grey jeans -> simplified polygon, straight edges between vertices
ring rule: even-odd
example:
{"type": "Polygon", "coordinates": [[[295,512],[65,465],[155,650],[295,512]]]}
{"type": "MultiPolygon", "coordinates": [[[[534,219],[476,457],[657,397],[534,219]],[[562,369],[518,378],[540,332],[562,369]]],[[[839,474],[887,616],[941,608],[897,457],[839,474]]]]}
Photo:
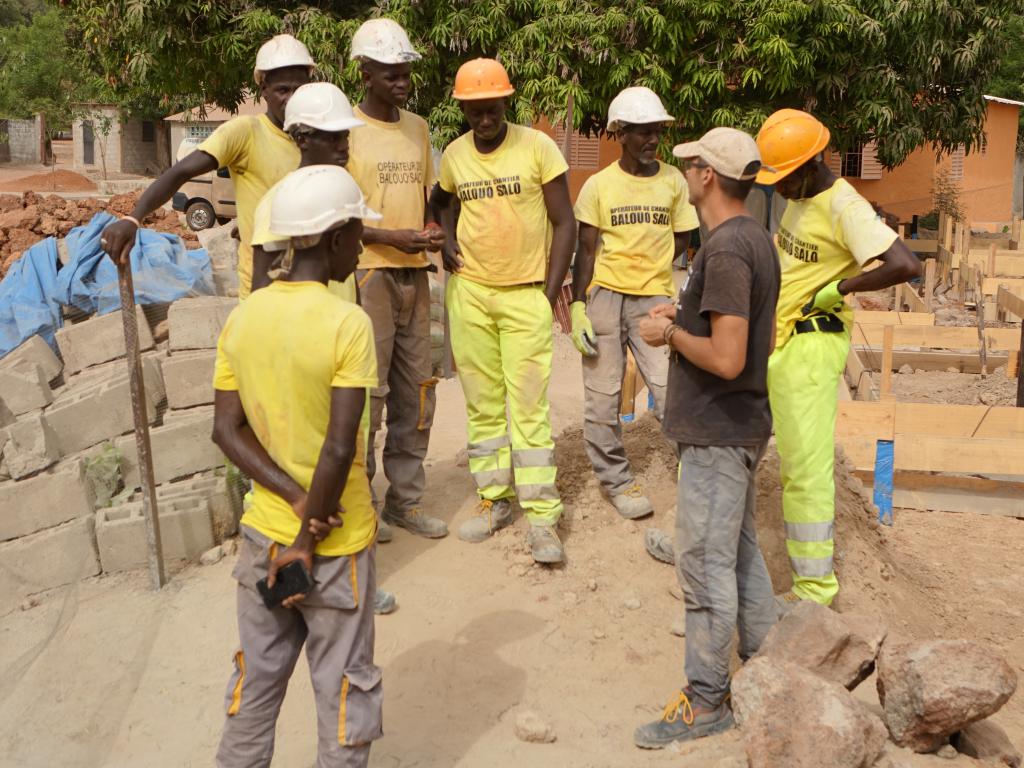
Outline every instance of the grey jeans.
{"type": "Polygon", "coordinates": [[[344,557],[314,557],[313,576],[315,587],[297,609],[266,609],[254,585],[266,576],[269,562],[284,548],[248,526],[242,526],[241,552],[233,574],[237,581],[237,610],[240,645],[234,656],[234,669],[225,694],[226,719],[216,759],[217,768],[268,768],[273,757],[276,721],[299,653],[305,648],[316,703],[318,742],[316,768],[367,768],[371,742],[382,735],[382,693],[381,670],[373,663],[374,639],[373,601],[376,590],[374,546],[344,557]]]}
{"type": "Polygon", "coordinates": [[[756,483],[755,476],[758,462],[766,447],[733,447],[680,445],[680,471],[676,523],[677,576],[685,594],[686,618],[685,672],[696,703],[710,708],[718,707],[728,694],[730,660],[733,632],[739,630],[739,657],[745,661],[755,653],[777,618],[772,585],[757,539],[755,520],[756,483]]]}
{"type": "Polygon", "coordinates": [[[666,296],[633,296],[595,286],[588,295],[587,314],[593,326],[598,355],[584,358],[582,362],[585,393],[584,418],[584,436],[586,452],[603,487],[610,494],[622,493],[635,482],[624,450],[619,415],[622,386],[626,365],[626,348],[631,349],[639,371],[654,398],[656,418],[661,419],[664,407],[668,367],[668,358],[664,349],[651,347],[640,337],[639,324],[652,308],[672,301],[666,296]]]}

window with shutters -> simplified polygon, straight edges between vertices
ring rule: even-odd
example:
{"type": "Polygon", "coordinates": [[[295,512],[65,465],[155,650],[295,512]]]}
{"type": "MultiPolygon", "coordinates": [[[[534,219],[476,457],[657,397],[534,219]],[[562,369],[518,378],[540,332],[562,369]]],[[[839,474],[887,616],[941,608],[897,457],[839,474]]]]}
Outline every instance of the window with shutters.
{"type": "Polygon", "coordinates": [[[964,145],[959,145],[951,154],[950,180],[962,180],[964,177],[964,162],[965,150],[964,145]]]}
{"type": "Polygon", "coordinates": [[[850,177],[859,178],[861,174],[863,146],[859,144],[855,144],[841,155],[841,175],[845,177],[850,177]]]}
{"type": "Polygon", "coordinates": [[[555,127],[554,132],[554,140],[565,157],[571,169],[595,170],[599,168],[599,156],[600,140],[598,136],[586,136],[577,131],[573,130],[569,138],[570,145],[567,153],[565,144],[566,138],[566,126],[562,124],[555,127]]]}
{"type": "Polygon", "coordinates": [[[210,136],[215,131],[214,127],[206,125],[188,125],[187,130],[186,137],[198,139],[204,139],[210,136]]]}
{"type": "Polygon", "coordinates": [[[870,180],[876,180],[882,178],[882,167],[877,158],[876,143],[872,141],[866,143],[853,145],[850,149],[842,153],[833,152],[830,157],[829,167],[835,173],[842,176],[870,180]]]}

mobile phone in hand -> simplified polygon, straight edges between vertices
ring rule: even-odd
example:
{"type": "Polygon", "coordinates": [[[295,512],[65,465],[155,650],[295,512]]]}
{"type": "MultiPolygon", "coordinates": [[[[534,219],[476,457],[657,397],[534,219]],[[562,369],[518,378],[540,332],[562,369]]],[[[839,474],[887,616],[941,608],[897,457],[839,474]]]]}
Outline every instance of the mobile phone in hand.
{"type": "Polygon", "coordinates": [[[294,560],[278,571],[273,588],[267,586],[267,577],[260,580],[255,584],[267,608],[272,609],[278,607],[287,598],[299,594],[308,594],[314,585],[313,581],[304,563],[300,560],[294,560]]]}

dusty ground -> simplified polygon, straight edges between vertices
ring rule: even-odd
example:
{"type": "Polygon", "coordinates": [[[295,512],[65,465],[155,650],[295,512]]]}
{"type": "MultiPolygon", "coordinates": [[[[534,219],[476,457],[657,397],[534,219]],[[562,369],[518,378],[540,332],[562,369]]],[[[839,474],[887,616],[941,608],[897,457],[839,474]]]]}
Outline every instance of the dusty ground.
{"type": "MultiPolygon", "coordinates": [[[[377,621],[377,659],[385,674],[385,737],[374,746],[372,767],[607,768],[626,766],[715,766],[743,752],[735,732],[672,752],[641,752],[631,745],[634,726],[656,716],[681,680],[683,641],[667,632],[683,605],[673,596],[674,572],[643,553],[642,534],[648,523],[670,529],[674,474],[672,456],[652,423],[642,419],[627,430],[627,448],[659,512],[652,523],[621,522],[599,492],[582,451],[580,430],[582,395],[578,359],[560,336],[551,396],[561,482],[568,508],[563,530],[568,563],[551,571],[531,565],[523,543],[523,520],[482,545],[465,545],[453,535],[434,543],[400,532],[377,552],[382,586],[397,593],[401,609],[377,621]],[[514,714],[522,708],[535,709],[554,726],[558,741],[547,745],[522,744],[513,735],[514,714]],[[642,605],[634,611],[624,606],[634,596],[642,605]]],[[[43,597],[37,606],[5,616],[0,627],[0,765],[23,768],[40,766],[150,768],[210,766],[222,723],[223,694],[236,641],[231,557],[212,567],[187,567],[160,594],[149,592],[144,572],[93,579],[43,597]]],[[[838,607],[882,614],[899,635],[967,637],[1002,648],[1016,669],[1024,669],[1023,577],[1018,558],[1024,546],[1024,523],[1004,518],[897,511],[895,528],[878,528],[857,484],[840,471],[838,487],[838,562],[845,589],[838,607]]],[[[427,509],[457,527],[473,506],[473,485],[458,455],[465,442],[464,406],[457,382],[442,382],[429,462],[427,509]]],[[[306,668],[300,660],[279,723],[275,768],[313,764],[315,718],[306,668]]],[[[770,452],[758,480],[762,543],[779,588],[786,586],[776,460],[770,452]]],[[[1024,706],[1019,695],[996,718],[1019,744],[1024,742],[1024,706]]],[[[979,766],[965,757],[946,762],[891,750],[910,766],[979,766]]],[[[857,690],[868,702],[875,698],[871,680],[857,690]]]]}
{"type": "Polygon", "coordinates": [[[943,371],[917,371],[913,373],[893,373],[893,390],[899,402],[913,402],[1000,406],[1016,404],[1017,381],[1007,376],[1004,365],[984,377],[979,374],[956,373],[943,371]]]}

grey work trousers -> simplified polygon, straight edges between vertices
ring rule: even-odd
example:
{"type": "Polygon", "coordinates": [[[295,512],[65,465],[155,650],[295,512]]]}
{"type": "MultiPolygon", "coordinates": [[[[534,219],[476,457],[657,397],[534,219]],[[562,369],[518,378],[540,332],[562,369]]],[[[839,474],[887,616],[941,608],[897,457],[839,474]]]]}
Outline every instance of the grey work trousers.
{"type": "Polygon", "coordinates": [[[374,635],[375,556],[372,546],[350,556],[315,557],[312,575],[316,585],[297,609],[266,609],[255,587],[256,582],[267,575],[269,561],[283,548],[249,527],[242,525],[241,552],[233,574],[237,581],[237,611],[240,646],[234,657],[235,668],[227,686],[225,705],[227,715],[216,759],[217,768],[268,768],[273,758],[276,722],[298,655],[305,646],[317,711],[318,746],[316,768],[364,768],[368,765],[371,742],[382,735],[382,671],[373,663],[374,635]]]}
{"type": "Polygon", "coordinates": [[[680,472],[676,521],[677,576],[685,594],[686,622],[685,672],[695,700],[705,707],[716,707],[727,697],[733,632],[738,630],[740,659],[746,660],[756,653],[777,616],[772,585],[757,539],[755,520],[756,485],[755,473],[766,446],[753,447],[680,445],[680,472]]]}
{"type": "Polygon", "coordinates": [[[634,296],[595,286],[588,295],[587,313],[594,330],[598,355],[591,357],[584,356],[582,362],[585,393],[584,416],[584,437],[586,451],[596,474],[606,492],[613,494],[622,493],[635,482],[625,453],[619,416],[622,385],[626,368],[627,346],[632,352],[640,373],[654,398],[656,417],[660,420],[663,414],[668,368],[668,358],[665,350],[649,346],[640,336],[639,324],[652,308],[670,302],[666,296],[634,296]]]}
{"type": "Polygon", "coordinates": [[[390,484],[383,502],[385,506],[398,512],[405,512],[420,505],[425,485],[424,459],[427,453],[435,406],[435,379],[431,358],[430,293],[427,269],[423,268],[380,268],[356,271],[361,305],[370,317],[373,325],[378,371],[378,386],[371,390],[370,431],[367,449],[367,474],[371,484],[376,471],[375,440],[381,425],[385,408],[387,431],[382,456],[383,470],[390,484]]]}

